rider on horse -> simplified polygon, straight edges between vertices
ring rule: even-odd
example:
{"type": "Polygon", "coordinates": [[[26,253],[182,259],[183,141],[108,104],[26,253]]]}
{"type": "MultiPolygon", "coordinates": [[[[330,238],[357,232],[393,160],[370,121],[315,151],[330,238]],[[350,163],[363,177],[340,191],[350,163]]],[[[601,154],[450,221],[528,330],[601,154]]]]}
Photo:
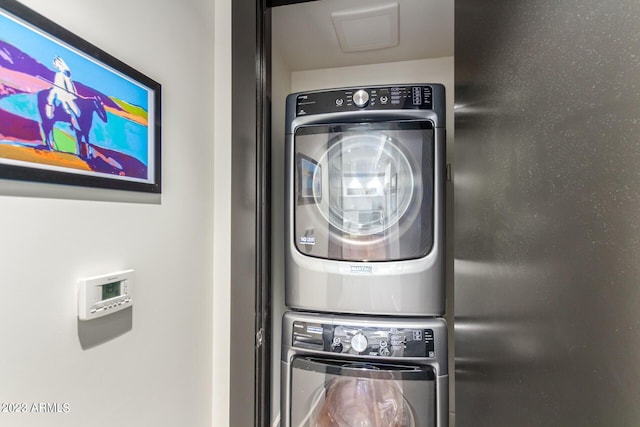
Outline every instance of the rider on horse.
{"type": "Polygon", "coordinates": [[[53,118],[55,103],[60,103],[71,118],[71,123],[74,128],[79,129],[78,118],[80,111],[75,101],[78,96],[77,90],[71,78],[71,73],[70,69],[63,59],[57,56],[53,59],[53,65],[58,71],[55,76],[54,82],[47,98],[46,114],[49,119],[53,118]]]}

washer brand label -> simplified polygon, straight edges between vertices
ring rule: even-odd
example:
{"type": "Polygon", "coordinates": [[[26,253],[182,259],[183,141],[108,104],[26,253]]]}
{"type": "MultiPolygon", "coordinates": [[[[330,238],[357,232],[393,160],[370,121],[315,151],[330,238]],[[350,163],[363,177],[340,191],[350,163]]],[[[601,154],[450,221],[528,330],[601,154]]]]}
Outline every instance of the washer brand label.
{"type": "Polygon", "coordinates": [[[313,236],[301,236],[300,239],[300,244],[305,245],[315,245],[315,237],[313,236]]]}
{"type": "Polygon", "coordinates": [[[372,266],[370,265],[351,265],[349,270],[353,273],[357,273],[370,274],[373,272],[372,266]]]}

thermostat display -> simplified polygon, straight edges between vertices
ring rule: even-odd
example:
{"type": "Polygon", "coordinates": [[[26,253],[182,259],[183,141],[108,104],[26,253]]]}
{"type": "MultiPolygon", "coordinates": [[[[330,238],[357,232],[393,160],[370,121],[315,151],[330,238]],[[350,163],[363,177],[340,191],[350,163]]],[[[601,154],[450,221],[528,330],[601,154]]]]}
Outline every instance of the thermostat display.
{"type": "Polygon", "coordinates": [[[88,320],[116,312],[133,305],[133,294],[134,270],[126,270],[119,272],[112,273],[105,275],[97,276],[81,279],[78,288],[78,316],[80,320],[88,320]]]}
{"type": "Polygon", "coordinates": [[[105,300],[120,296],[121,282],[116,282],[107,284],[101,286],[102,290],[102,300],[105,300]]]}

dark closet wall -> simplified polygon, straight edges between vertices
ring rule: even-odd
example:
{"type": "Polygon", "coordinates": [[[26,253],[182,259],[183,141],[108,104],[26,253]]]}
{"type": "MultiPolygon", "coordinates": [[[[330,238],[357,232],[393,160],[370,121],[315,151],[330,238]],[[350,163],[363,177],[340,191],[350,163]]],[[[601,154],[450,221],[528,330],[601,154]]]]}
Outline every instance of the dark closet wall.
{"type": "Polygon", "coordinates": [[[636,0],[605,1],[585,0],[537,0],[522,2],[456,0],[455,34],[456,120],[454,183],[455,188],[456,418],[458,427],[505,426],[631,426],[640,424],[640,363],[640,285],[640,3],[636,0]]]}

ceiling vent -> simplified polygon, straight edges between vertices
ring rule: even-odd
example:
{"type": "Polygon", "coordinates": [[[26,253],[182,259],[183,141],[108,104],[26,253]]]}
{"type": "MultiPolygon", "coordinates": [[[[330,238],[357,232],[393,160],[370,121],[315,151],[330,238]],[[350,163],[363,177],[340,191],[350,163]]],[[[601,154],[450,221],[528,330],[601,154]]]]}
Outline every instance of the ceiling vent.
{"type": "Polygon", "coordinates": [[[343,52],[354,52],[381,49],[395,46],[399,43],[398,28],[398,3],[357,10],[338,12],[332,12],[331,17],[340,45],[343,52]]]}

